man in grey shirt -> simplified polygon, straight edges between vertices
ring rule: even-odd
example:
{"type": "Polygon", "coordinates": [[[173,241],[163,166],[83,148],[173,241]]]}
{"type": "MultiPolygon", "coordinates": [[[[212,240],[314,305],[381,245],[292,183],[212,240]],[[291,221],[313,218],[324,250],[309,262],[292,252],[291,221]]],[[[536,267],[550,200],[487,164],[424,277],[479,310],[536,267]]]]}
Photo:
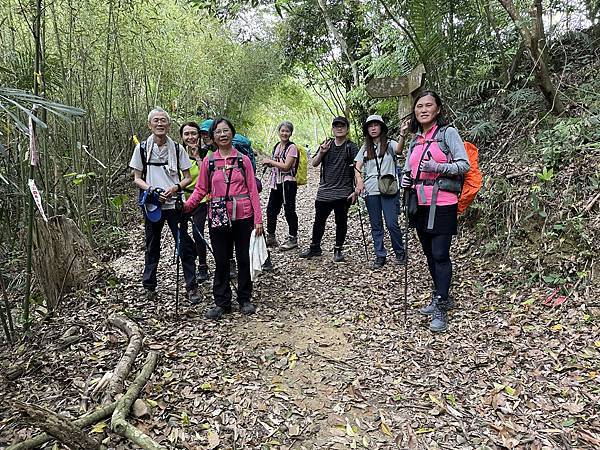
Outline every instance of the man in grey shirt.
{"type": "Polygon", "coordinates": [[[357,145],[347,139],[349,128],[349,122],[347,118],[340,116],[335,118],[332,123],[332,131],[335,139],[329,139],[320,146],[317,153],[312,160],[313,167],[321,166],[320,184],[315,202],[315,216],[310,247],[302,251],[299,256],[303,258],[309,258],[322,255],[321,241],[325,231],[326,222],[330,214],[334,211],[336,227],[336,239],[333,258],[333,262],[341,262],[345,260],[342,250],[346,238],[348,213],[350,203],[349,198],[353,192],[354,168],[353,162],[358,150],[357,145]]]}
{"type": "Polygon", "coordinates": [[[147,299],[154,300],[157,283],[157,272],[160,255],[160,244],[162,230],[166,221],[176,242],[179,234],[179,249],[189,302],[195,304],[200,302],[200,297],[197,291],[194,244],[187,232],[187,221],[182,220],[182,212],[176,210],[176,198],[191,181],[190,170],[191,162],[183,146],[176,143],[168,136],[170,125],[170,118],[167,112],[158,107],[149,112],[148,125],[152,133],[146,140],[136,146],[129,165],[133,169],[134,183],[146,197],[151,196],[157,197],[160,204],[160,214],[151,216],[146,212],[144,216],[145,222],[145,264],[142,283],[146,292],[147,299]],[[179,170],[183,175],[183,179],[179,180],[179,170]]]}

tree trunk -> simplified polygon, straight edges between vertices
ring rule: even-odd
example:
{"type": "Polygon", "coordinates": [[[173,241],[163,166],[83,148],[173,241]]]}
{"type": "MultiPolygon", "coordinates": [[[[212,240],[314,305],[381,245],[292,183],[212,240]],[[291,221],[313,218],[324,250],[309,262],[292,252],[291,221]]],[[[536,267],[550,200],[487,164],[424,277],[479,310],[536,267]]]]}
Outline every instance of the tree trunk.
{"type": "Polygon", "coordinates": [[[66,418],[39,406],[20,402],[14,402],[15,406],[26,416],[30,422],[38,426],[68,447],[74,450],[94,450],[100,447],[99,443],[81,430],[82,429],[66,418]]]}
{"type": "Polygon", "coordinates": [[[529,51],[533,61],[536,81],[540,90],[548,103],[551,110],[555,115],[562,115],[565,111],[565,107],[550,77],[550,73],[548,68],[545,45],[545,37],[543,25],[543,13],[541,0],[534,0],[534,8],[531,13],[532,20],[531,27],[531,31],[527,26],[527,20],[517,12],[512,0],[498,0],[510,16],[522,39],[529,51]],[[542,46],[540,49],[540,42],[542,46]]]}
{"type": "Polygon", "coordinates": [[[345,55],[349,62],[351,66],[353,78],[353,87],[357,87],[360,81],[358,69],[356,62],[349,49],[347,42],[341,34],[335,27],[329,16],[326,5],[325,0],[318,0],[319,7],[322,11],[325,22],[329,31],[336,40],[340,46],[344,55],[345,55]]]}

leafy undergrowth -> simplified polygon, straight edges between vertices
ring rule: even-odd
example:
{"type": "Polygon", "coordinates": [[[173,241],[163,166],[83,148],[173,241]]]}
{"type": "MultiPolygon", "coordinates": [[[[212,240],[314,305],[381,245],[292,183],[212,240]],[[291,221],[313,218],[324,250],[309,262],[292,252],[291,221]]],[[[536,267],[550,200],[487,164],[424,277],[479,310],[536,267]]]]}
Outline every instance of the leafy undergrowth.
{"type": "MultiPolygon", "coordinates": [[[[4,372],[21,366],[24,372],[14,381],[1,380],[0,445],[6,445],[36,434],[10,407],[11,400],[19,399],[43,405],[72,417],[79,416],[86,384],[92,386],[108,371],[113,369],[126,344],[124,337],[107,326],[104,318],[118,311],[137,321],[145,333],[145,348],[160,352],[160,362],[143,394],[152,414],[132,422],[168,448],[278,449],[413,448],[597,448],[600,443],[600,425],[598,417],[599,307],[592,292],[573,290],[567,297],[551,288],[529,288],[521,266],[508,257],[489,257],[464,229],[453,248],[455,276],[452,288],[457,301],[448,333],[433,336],[415,309],[429,299],[429,279],[416,239],[411,236],[407,316],[404,321],[403,296],[403,269],[389,261],[382,271],[371,271],[363,249],[359,218],[355,209],[351,218],[345,263],[333,264],[329,250],[320,259],[300,260],[296,251],[272,253],[276,272],[261,276],[255,284],[256,316],[244,317],[237,311],[216,324],[203,318],[203,311],[210,306],[210,285],[204,285],[205,303],[194,308],[182,301],[180,317],[174,316],[174,267],[170,263],[171,247],[164,250],[160,268],[159,298],[152,305],[142,300],[139,280],[143,261],[142,225],[136,225],[129,237],[129,252],[112,263],[117,283],[112,287],[98,287],[65,300],[57,317],[36,325],[32,338],[15,348],[2,348],[1,359],[4,372]],[[73,325],[82,339],[63,347],[60,337],[73,325]]],[[[310,186],[299,191],[300,241],[307,246],[312,225],[314,188],[319,173],[314,171],[310,186]]],[[[113,449],[133,448],[108,430],[104,421],[90,431],[113,449]]],[[[324,243],[333,243],[333,223],[329,223],[324,243]]],[[[288,230],[282,221],[277,232],[281,240],[288,230]]],[[[88,410],[98,404],[98,396],[87,403],[88,410]]]]}

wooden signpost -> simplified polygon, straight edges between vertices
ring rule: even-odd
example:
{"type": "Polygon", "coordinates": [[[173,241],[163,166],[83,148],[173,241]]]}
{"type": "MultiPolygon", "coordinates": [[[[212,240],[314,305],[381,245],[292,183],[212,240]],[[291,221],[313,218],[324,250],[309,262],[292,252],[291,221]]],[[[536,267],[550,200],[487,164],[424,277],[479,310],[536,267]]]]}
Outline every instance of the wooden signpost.
{"type": "Polygon", "coordinates": [[[420,64],[408,74],[400,77],[389,77],[373,79],[367,84],[366,89],[369,95],[374,98],[382,98],[399,97],[398,115],[401,121],[411,113],[413,98],[422,86],[424,81],[425,71],[423,64],[420,64]]]}

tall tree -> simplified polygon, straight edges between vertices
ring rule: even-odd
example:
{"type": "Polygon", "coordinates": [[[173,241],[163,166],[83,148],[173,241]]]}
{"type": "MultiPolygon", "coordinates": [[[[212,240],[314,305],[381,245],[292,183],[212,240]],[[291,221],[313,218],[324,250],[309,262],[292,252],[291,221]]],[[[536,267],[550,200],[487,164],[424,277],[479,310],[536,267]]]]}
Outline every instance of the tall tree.
{"type": "Polygon", "coordinates": [[[543,9],[541,0],[533,0],[528,17],[518,12],[512,0],[498,0],[510,16],[522,39],[529,52],[534,65],[534,71],[537,83],[540,90],[544,96],[552,112],[558,115],[565,113],[565,107],[559,94],[551,79],[548,64],[548,54],[547,43],[543,21],[543,9]]]}

